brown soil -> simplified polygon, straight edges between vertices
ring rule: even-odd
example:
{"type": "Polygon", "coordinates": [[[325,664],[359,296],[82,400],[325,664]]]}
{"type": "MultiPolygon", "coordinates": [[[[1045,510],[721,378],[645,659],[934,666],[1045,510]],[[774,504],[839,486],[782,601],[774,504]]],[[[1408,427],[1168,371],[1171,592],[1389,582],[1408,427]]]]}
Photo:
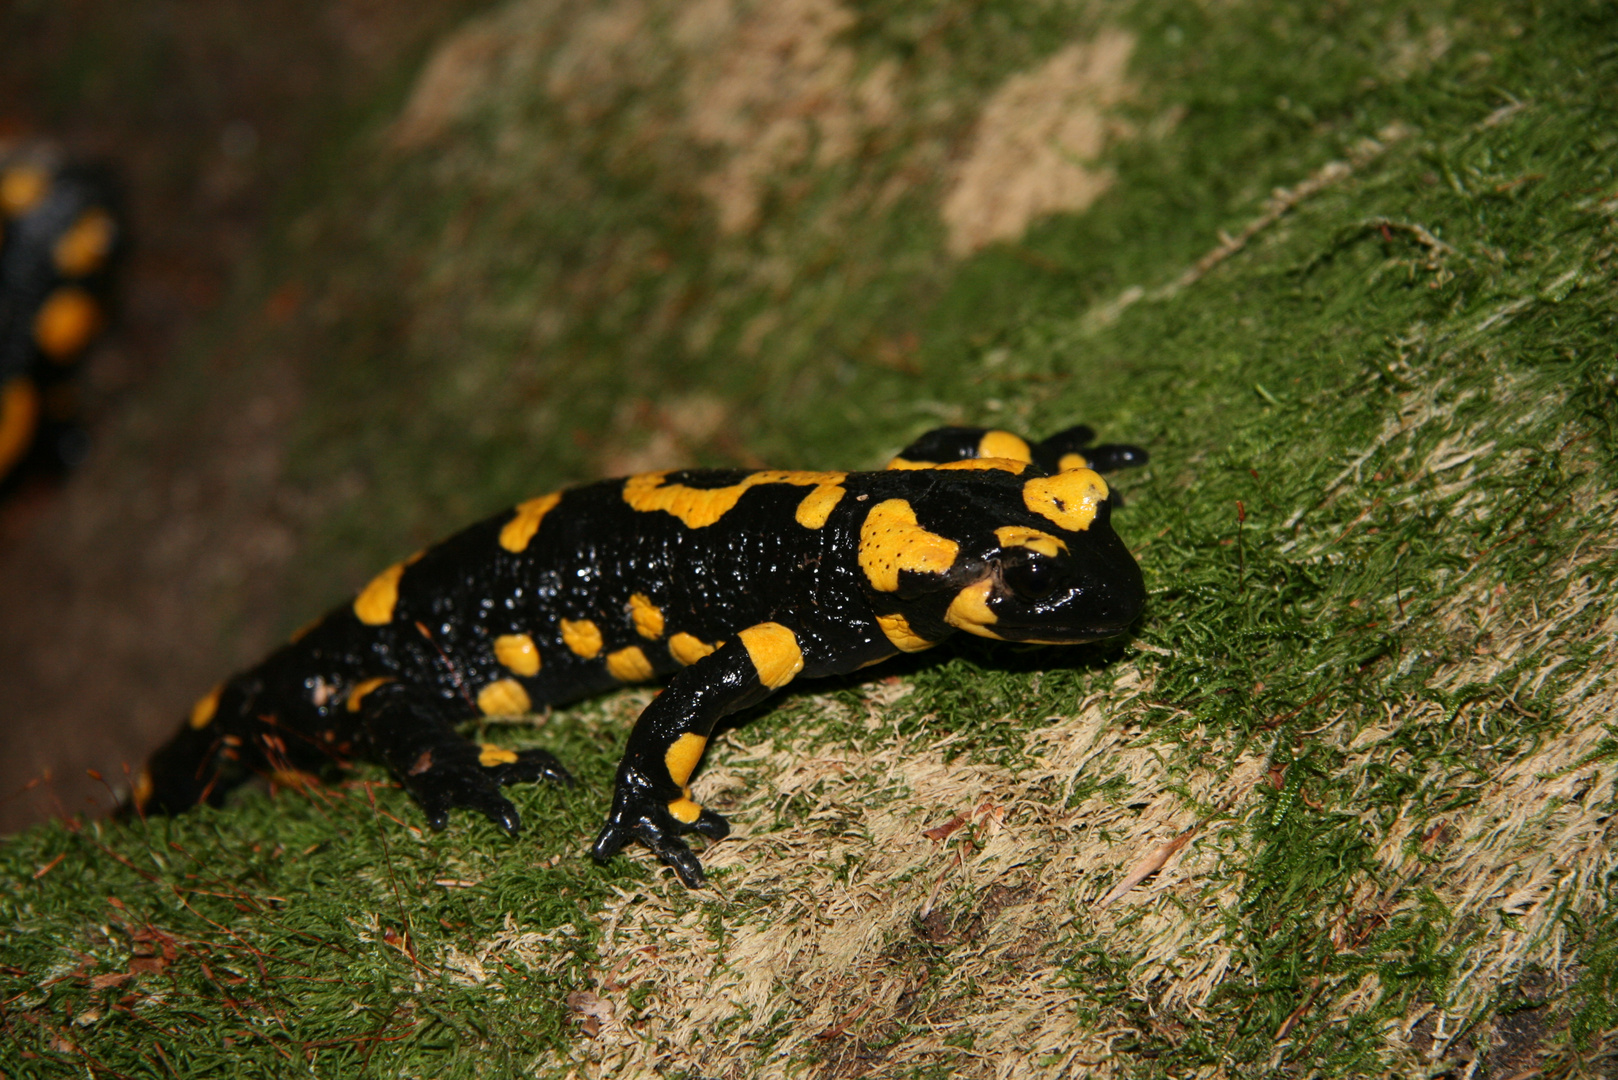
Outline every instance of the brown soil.
{"type": "Polygon", "coordinates": [[[255,301],[262,243],[322,146],[416,54],[424,42],[475,5],[469,0],[420,6],[349,0],[280,3],[80,0],[68,4],[16,5],[0,16],[0,135],[54,140],[75,156],[114,163],[125,185],[135,247],[124,269],[122,319],[89,365],[83,397],[95,448],[82,468],[62,485],[31,484],[0,507],[0,825],[5,833],[55,814],[106,809],[126,774],[177,721],[190,701],[232,668],[260,653],[281,625],[278,584],[295,546],[301,502],[282,476],[284,450],[298,407],[301,358],[295,350],[253,347],[299,304],[295,289],[255,301]]]}

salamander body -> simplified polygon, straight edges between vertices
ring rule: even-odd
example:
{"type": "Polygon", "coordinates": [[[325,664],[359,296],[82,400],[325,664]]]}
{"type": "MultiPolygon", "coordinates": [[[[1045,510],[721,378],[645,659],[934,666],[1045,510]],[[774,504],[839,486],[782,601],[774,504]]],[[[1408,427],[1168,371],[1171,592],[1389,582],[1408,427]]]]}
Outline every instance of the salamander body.
{"type": "Polygon", "coordinates": [[[1088,446],[1093,433],[1079,426],[1034,445],[1009,432],[953,427],[930,432],[878,472],[672,471],[588,484],[527,501],[383,571],[360,592],[257,665],[223,683],[198,703],[178,734],[154,754],[131,794],[137,811],[170,813],[210,802],[255,772],[320,771],[358,757],[383,763],[440,829],[455,806],[476,810],[514,833],[520,822],[501,785],[544,778],[567,781],[563,766],[546,750],[513,751],[467,741],[454,727],[478,716],[516,715],[633,683],[668,680],[634,725],[617,773],[611,810],[592,852],[605,861],[632,839],[643,841],[691,887],[703,883],[703,870],[682,835],[726,836],[726,820],[692,800],[689,783],[716,722],[801,678],[845,674],[904,652],[922,651],[958,631],[1015,642],[1068,643],[1119,635],[1136,619],[1146,599],[1140,569],[1110,526],[1110,491],[1098,471],[1144,462],[1145,452],[1131,446],[1088,446]]]}

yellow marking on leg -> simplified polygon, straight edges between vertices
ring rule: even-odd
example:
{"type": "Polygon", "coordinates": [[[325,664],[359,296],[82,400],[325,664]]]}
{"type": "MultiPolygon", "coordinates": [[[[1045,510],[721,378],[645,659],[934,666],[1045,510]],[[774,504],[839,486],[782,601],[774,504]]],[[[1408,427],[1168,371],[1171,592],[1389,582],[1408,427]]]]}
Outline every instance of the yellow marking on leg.
{"type": "Polygon", "coordinates": [[[909,460],[902,457],[895,457],[885,466],[885,470],[894,470],[903,471],[910,470],[933,469],[938,467],[938,463],[930,461],[909,460]]]}
{"type": "Polygon", "coordinates": [[[959,545],[948,538],[932,533],[921,527],[910,504],[903,499],[888,499],[872,508],[861,527],[858,557],[859,564],[874,588],[881,592],[897,591],[899,570],[927,573],[943,572],[953,564],[959,552],[959,545]]]}
{"type": "Polygon", "coordinates": [[[761,683],[769,689],[776,689],[789,683],[804,666],[803,655],[795,634],[788,627],[775,622],[764,622],[740,631],[739,637],[746,649],[761,683]]]}
{"type": "Polygon", "coordinates": [[[999,640],[1001,636],[988,628],[998,621],[998,616],[988,607],[988,599],[993,589],[993,579],[986,578],[960,591],[952,601],[944,616],[946,623],[979,636],[999,640]]]}
{"type": "Polygon", "coordinates": [[[149,771],[143,769],[134,782],[131,793],[131,801],[137,810],[143,810],[150,800],[154,790],[154,783],[149,771]]]}
{"type": "Polygon", "coordinates": [[[688,797],[683,796],[667,804],[668,811],[677,820],[687,825],[696,822],[701,815],[703,808],[688,797]]]}
{"type": "Polygon", "coordinates": [[[480,747],[479,764],[486,768],[515,763],[518,759],[518,754],[512,750],[484,742],[480,747]]]}
{"type": "Polygon", "coordinates": [[[687,526],[694,529],[712,525],[734,508],[745,492],[759,485],[782,484],[811,487],[826,484],[840,484],[847,474],[839,472],[808,472],[777,470],[765,470],[750,474],[737,483],[722,488],[706,489],[691,488],[680,484],[665,484],[666,472],[651,473],[628,478],[624,483],[623,498],[634,509],[641,512],[664,511],[678,518],[687,526]]]}
{"type": "Polygon", "coordinates": [[[677,786],[685,788],[706,747],[707,738],[693,732],[686,732],[674,741],[665,752],[665,764],[671,778],[677,786]]]}
{"type": "Polygon", "coordinates": [[[914,632],[903,615],[899,614],[877,615],[877,623],[892,645],[905,652],[918,652],[933,647],[936,643],[927,640],[914,632]]]}
{"type": "Polygon", "coordinates": [[[668,647],[671,656],[683,666],[689,666],[715,651],[716,646],[708,644],[691,634],[682,632],[674,634],[669,640],[668,647]]]}
{"type": "Polygon", "coordinates": [[[1054,557],[1068,551],[1068,546],[1061,539],[1041,531],[1021,526],[1004,526],[995,530],[996,537],[1002,547],[1024,547],[1048,556],[1054,557]]]}
{"type": "Polygon", "coordinates": [[[577,621],[562,619],[560,623],[560,630],[565,645],[575,654],[585,659],[593,659],[599,654],[603,646],[602,635],[593,621],[586,619],[577,621]]]}
{"type": "Polygon", "coordinates": [[[1049,519],[1062,529],[1069,531],[1085,531],[1094,520],[1098,504],[1108,498],[1109,490],[1101,476],[1091,469],[1078,469],[1047,477],[1037,477],[1026,482],[1023,487],[1024,503],[1029,510],[1049,519]]]}
{"type": "Polygon", "coordinates": [[[541,668],[541,658],[532,638],[526,634],[496,636],[493,647],[496,658],[504,666],[517,675],[531,677],[537,674],[541,668]]]}
{"type": "Polygon", "coordinates": [[[1069,452],[1061,456],[1058,462],[1058,468],[1061,473],[1090,467],[1086,456],[1076,452],[1069,452]]]}
{"type": "Polygon", "coordinates": [[[1028,462],[1002,457],[982,457],[952,461],[937,466],[938,470],[961,471],[999,470],[1019,474],[1028,468],[1028,462]]]}
{"type": "Polygon", "coordinates": [[[795,513],[795,519],[799,525],[811,529],[818,529],[824,526],[830,515],[847,491],[841,484],[822,484],[815,487],[799,504],[795,513]]]}
{"type": "Polygon", "coordinates": [[[112,216],[105,209],[93,207],[84,212],[53,246],[53,260],[60,273],[68,277],[85,277],[100,267],[112,250],[116,229],[112,216]]]}
{"type": "Polygon", "coordinates": [[[398,598],[399,584],[406,564],[402,562],[389,567],[377,575],[361,591],[353,603],[353,612],[362,623],[375,626],[384,625],[391,621],[398,598]]]}
{"type": "Polygon", "coordinates": [[[611,653],[606,657],[606,665],[610,674],[618,680],[631,683],[648,681],[654,677],[655,673],[652,665],[638,646],[631,646],[611,653]]]}
{"type": "Polygon", "coordinates": [[[0,209],[10,216],[22,216],[46,198],[50,187],[50,176],[45,170],[34,166],[21,165],[7,170],[0,177],[0,209]]]}
{"type": "Polygon", "coordinates": [[[189,725],[192,729],[199,730],[208,726],[216,714],[224,685],[222,682],[194,704],[189,716],[189,725]]]}
{"type": "Polygon", "coordinates": [[[638,634],[650,640],[656,640],[662,636],[665,624],[663,613],[644,593],[634,593],[629,600],[629,607],[633,623],[638,634]]]}
{"type": "Polygon", "coordinates": [[[32,380],[25,377],[17,377],[0,386],[0,476],[4,476],[16,462],[22,458],[32,444],[38,425],[40,413],[40,396],[32,380]]]}
{"type": "Polygon", "coordinates": [[[532,710],[530,697],[524,687],[514,679],[499,679],[482,688],[477,695],[477,706],[484,715],[497,716],[514,716],[526,714],[532,710]]]}
{"type": "Polygon", "coordinates": [[[374,677],[363,681],[357,684],[350,690],[346,700],[346,710],[352,713],[359,712],[365,697],[380,686],[393,680],[388,677],[374,677]]]}
{"type": "Polygon", "coordinates": [[[538,530],[544,518],[561,501],[562,493],[552,493],[520,503],[515,509],[514,516],[501,530],[498,541],[502,547],[514,553],[523,552],[538,530]]]}
{"type": "Polygon", "coordinates": [[[981,437],[977,450],[977,456],[981,458],[1002,458],[1031,463],[1033,458],[1027,441],[1015,434],[1004,430],[989,430],[981,437]]]}
{"type": "Polygon", "coordinates": [[[100,329],[102,322],[101,308],[88,292],[75,286],[66,286],[53,291],[40,308],[34,320],[34,338],[39,348],[54,361],[64,363],[74,358],[100,329]]]}

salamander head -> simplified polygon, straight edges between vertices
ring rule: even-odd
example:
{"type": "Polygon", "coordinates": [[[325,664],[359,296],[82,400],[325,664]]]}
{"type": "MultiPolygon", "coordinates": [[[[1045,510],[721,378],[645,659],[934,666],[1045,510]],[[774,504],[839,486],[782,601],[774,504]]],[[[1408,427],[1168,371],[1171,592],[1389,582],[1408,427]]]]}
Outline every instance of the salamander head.
{"type": "Polygon", "coordinates": [[[986,638],[1058,645],[1099,639],[1123,633],[1142,612],[1146,596],[1141,570],[1110,525],[1111,501],[1106,483],[1094,470],[1079,468],[1048,476],[1028,476],[990,469],[935,474],[941,481],[913,491],[909,498],[882,501],[867,516],[861,530],[860,559],[878,609],[893,608],[920,637],[931,637],[926,628],[940,623],[986,638]]]}

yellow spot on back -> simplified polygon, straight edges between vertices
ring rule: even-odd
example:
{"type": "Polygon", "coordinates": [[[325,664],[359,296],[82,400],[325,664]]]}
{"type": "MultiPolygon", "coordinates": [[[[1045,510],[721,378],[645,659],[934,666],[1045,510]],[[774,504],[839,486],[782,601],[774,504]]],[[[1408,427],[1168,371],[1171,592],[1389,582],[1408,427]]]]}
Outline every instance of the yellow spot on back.
{"type": "Polygon", "coordinates": [[[398,598],[399,583],[405,568],[405,563],[398,563],[382,571],[364,587],[353,603],[353,610],[357,618],[363,623],[374,626],[383,625],[391,621],[398,598]]]}
{"type": "Polygon", "coordinates": [[[670,745],[665,754],[665,764],[674,783],[684,788],[702,755],[707,742],[706,738],[693,732],[684,733],[670,745]]]}
{"type": "Polygon", "coordinates": [[[1083,455],[1076,452],[1071,452],[1061,456],[1058,463],[1059,471],[1065,472],[1079,469],[1088,468],[1088,459],[1083,455]]]}
{"type": "Polygon", "coordinates": [[[1085,531],[1095,518],[1098,504],[1108,497],[1109,489],[1099,474],[1087,468],[1063,472],[1053,476],[1032,478],[1023,485],[1023,496],[1026,507],[1031,511],[1045,517],[1066,531],[1085,531]]]}
{"type": "Polygon", "coordinates": [[[635,593],[630,597],[629,606],[632,620],[636,630],[639,635],[650,640],[655,640],[662,636],[664,629],[664,617],[660,609],[645,594],[635,593]]]}
{"type": "Polygon", "coordinates": [[[103,208],[93,207],[84,212],[57,241],[53,248],[53,259],[58,270],[67,277],[83,277],[95,271],[105,260],[111,251],[116,230],[112,216],[103,208]]]}
{"type": "Polygon", "coordinates": [[[603,645],[602,635],[594,623],[589,619],[575,621],[562,618],[559,625],[564,643],[575,654],[586,659],[592,659],[600,653],[603,645]]]}
{"type": "Polygon", "coordinates": [[[137,810],[144,809],[145,805],[149,802],[154,790],[154,784],[149,771],[143,769],[134,782],[131,794],[131,799],[137,810]]]}
{"type": "Polygon", "coordinates": [[[1004,430],[989,430],[983,435],[978,446],[978,456],[982,458],[1002,458],[1031,463],[1033,458],[1027,441],[1015,434],[1004,430]]]}
{"type": "Polygon", "coordinates": [[[515,763],[518,759],[518,754],[512,750],[484,742],[480,747],[479,764],[486,768],[515,763]]]}
{"type": "Polygon", "coordinates": [[[615,678],[624,682],[643,682],[652,679],[655,673],[650,663],[640,648],[635,645],[609,653],[606,659],[606,665],[609,672],[615,678]]]}
{"type": "Polygon", "coordinates": [[[799,503],[794,517],[799,525],[811,529],[818,529],[824,526],[830,515],[845,494],[845,488],[839,484],[822,484],[817,486],[799,503]]]}
{"type": "Polygon", "coordinates": [[[552,493],[520,503],[515,509],[514,516],[502,529],[499,535],[499,544],[507,550],[516,553],[525,550],[540,526],[544,518],[561,500],[561,493],[552,493]]]}
{"type": "Polygon", "coordinates": [[[531,700],[523,686],[515,680],[507,678],[494,681],[481,689],[477,696],[478,709],[485,715],[496,716],[513,716],[525,714],[531,711],[531,700]]]}
{"type": "Polygon", "coordinates": [[[996,537],[1002,547],[1024,547],[1054,558],[1060,552],[1068,552],[1068,546],[1061,539],[1039,530],[1020,526],[1005,526],[995,530],[996,537]]]}
{"type": "Polygon", "coordinates": [[[51,293],[39,310],[34,320],[34,338],[40,349],[55,362],[66,362],[76,356],[100,329],[102,318],[100,306],[88,292],[75,286],[65,286],[51,293]]]}
{"type": "Polygon", "coordinates": [[[0,175],[0,210],[11,216],[19,216],[26,213],[46,197],[50,186],[50,178],[45,170],[32,166],[17,166],[0,175]]]}
{"type": "Polygon", "coordinates": [[[858,560],[873,588],[881,592],[897,591],[899,570],[927,573],[943,572],[953,564],[959,552],[958,543],[921,528],[910,504],[903,499],[888,499],[872,508],[861,527],[858,560]]]}
{"type": "Polygon", "coordinates": [[[903,471],[908,470],[931,469],[939,467],[936,462],[926,461],[914,461],[900,457],[896,457],[887,464],[886,469],[903,471]]]}
{"type": "Polygon", "coordinates": [[[1019,474],[1027,469],[1029,462],[1003,457],[980,457],[952,461],[936,466],[940,470],[963,470],[967,471],[996,470],[1019,474]]]}
{"type": "Polygon", "coordinates": [[[190,728],[199,730],[206,727],[213,719],[217,712],[218,706],[224,685],[220,684],[194,704],[189,717],[190,728]]]}
{"type": "Polygon", "coordinates": [[[363,681],[355,685],[349,692],[346,702],[346,710],[352,713],[356,713],[360,711],[364,698],[378,687],[393,680],[387,677],[374,677],[363,681]]]}
{"type": "Polygon", "coordinates": [[[20,459],[32,444],[39,420],[40,410],[40,396],[32,380],[25,377],[17,377],[0,386],[0,476],[6,474],[14,463],[20,459]]]}
{"type": "Polygon", "coordinates": [[[999,639],[999,635],[988,628],[998,621],[996,614],[988,607],[988,600],[993,588],[993,579],[986,578],[960,591],[952,601],[945,614],[945,621],[951,625],[979,636],[999,639]]]}
{"type": "Polygon", "coordinates": [[[668,648],[671,656],[680,664],[688,666],[714,652],[716,647],[708,644],[688,633],[681,632],[675,634],[669,639],[668,648]]]}
{"type": "Polygon", "coordinates": [[[689,824],[697,821],[702,812],[702,807],[687,797],[682,797],[668,802],[667,807],[671,815],[682,823],[689,824]]]}
{"type": "Polygon", "coordinates": [[[666,472],[645,474],[628,478],[624,483],[623,498],[633,509],[643,512],[665,511],[678,518],[690,528],[702,528],[713,524],[735,507],[744,493],[755,486],[775,484],[810,486],[841,483],[847,474],[839,472],[804,472],[780,470],[766,470],[750,474],[735,484],[720,488],[699,489],[677,484],[664,484],[666,472]]]}
{"type": "Polygon", "coordinates": [[[495,656],[500,663],[517,675],[530,677],[536,675],[541,667],[541,658],[532,638],[528,634],[498,635],[493,644],[495,656]]]}
{"type": "Polygon", "coordinates": [[[787,627],[775,622],[764,622],[740,631],[739,637],[747,651],[761,683],[769,689],[776,689],[789,683],[804,666],[802,653],[795,634],[787,627]]]}
{"type": "Polygon", "coordinates": [[[927,640],[914,632],[903,615],[899,614],[877,616],[878,625],[891,643],[900,650],[906,652],[918,652],[932,647],[935,643],[927,640]]]}

